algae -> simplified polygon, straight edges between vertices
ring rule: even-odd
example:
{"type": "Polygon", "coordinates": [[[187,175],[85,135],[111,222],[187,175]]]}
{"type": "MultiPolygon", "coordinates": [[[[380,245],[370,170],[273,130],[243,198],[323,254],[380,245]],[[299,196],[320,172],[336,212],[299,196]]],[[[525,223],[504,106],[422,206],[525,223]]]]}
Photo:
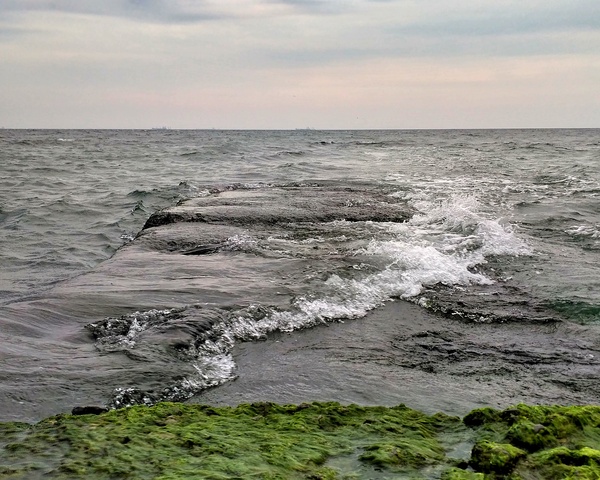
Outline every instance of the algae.
{"type": "Polygon", "coordinates": [[[510,444],[502,444],[486,441],[480,441],[473,447],[470,464],[475,470],[487,473],[492,473],[501,475],[510,474],[519,461],[527,456],[526,452],[510,444]]]}
{"type": "Polygon", "coordinates": [[[488,478],[533,479],[555,480],[572,478],[594,480],[600,479],[600,406],[538,406],[519,405],[502,411],[497,411],[489,408],[474,410],[462,420],[468,425],[476,429],[479,440],[473,448],[470,465],[474,470],[486,473],[488,478]]]}
{"type": "Polygon", "coordinates": [[[473,472],[458,468],[451,468],[445,472],[441,477],[441,480],[485,480],[486,476],[482,473],[473,472]]]}
{"type": "Polygon", "coordinates": [[[349,474],[341,474],[325,464],[330,457],[359,454],[361,462],[393,472],[415,472],[425,464],[444,462],[444,450],[438,438],[439,430],[466,430],[458,417],[429,416],[403,406],[387,408],[377,407],[344,406],[337,403],[319,403],[296,405],[278,405],[270,403],[246,404],[234,408],[162,403],[153,407],[135,406],[98,415],[57,415],[30,427],[25,437],[18,442],[8,444],[0,453],[0,463],[4,466],[0,478],[31,478],[34,471],[47,478],[88,478],[92,479],[125,478],[204,478],[208,479],[237,478],[291,479],[298,478],[329,479],[353,477],[349,474]]]}
{"type": "Polygon", "coordinates": [[[565,407],[520,405],[501,411],[488,408],[472,411],[463,420],[442,414],[427,415],[402,405],[391,407],[366,407],[328,402],[280,406],[272,403],[243,404],[237,407],[216,407],[163,402],[152,407],[136,406],[94,415],[56,415],[36,424],[0,423],[0,479],[54,478],[59,479],[164,479],[320,479],[401,478],[458,480],[531,479],[600,478],[600,406],[565,407]],[[454,454],[465,451],[465,445],[472,445],[471,453],[454,454]]]}

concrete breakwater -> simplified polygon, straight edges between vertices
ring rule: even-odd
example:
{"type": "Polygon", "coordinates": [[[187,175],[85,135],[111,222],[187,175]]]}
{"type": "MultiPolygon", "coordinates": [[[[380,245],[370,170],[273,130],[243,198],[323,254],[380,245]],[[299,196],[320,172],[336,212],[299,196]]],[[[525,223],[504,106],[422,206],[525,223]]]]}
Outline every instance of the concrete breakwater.
{"type": "Polygon", "coordinates": [[[440,411],[461,415],[485,404],[500,409],[521,402],[535,404],[584,404],[596,402],[600,395],[597,373],[600,362],[600,335],[597,325],[580,325],[564,320],[504,273],[514,257],[479,253],[490,233],[477,239],[472,223],[462,234],[452,222],[451,231],[441,231],[437,219],[414,219],[410,206],[382,186],[305,184],[216,187],[179,205],[156,213],[137,237],[92,271],[58,284],[36,296],[3,307],[3,388],[0,392],[0,408],[5,420],[35,421],[82,404],[119,406],[177,400],[222,405],[268,401],[291,404],[317,400],[370,405],[407,404],[428,413],[440,411]],[[466,252],[452,250],[458,240],[467,242],[466,252]],[[472,253],[481,263],[466,262],[472,253]]]}

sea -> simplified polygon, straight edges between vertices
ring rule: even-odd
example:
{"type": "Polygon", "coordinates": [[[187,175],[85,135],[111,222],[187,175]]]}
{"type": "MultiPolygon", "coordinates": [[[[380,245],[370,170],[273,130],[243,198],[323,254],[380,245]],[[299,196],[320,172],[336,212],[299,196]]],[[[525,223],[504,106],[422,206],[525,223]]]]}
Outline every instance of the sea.
{"type": "Polygon", "coordinates": [[[599,402],[600,346],[600,133],[599,129],[295,131],[152,130],[1,130],[0,135],[0,420],[33,421],[83,405],[119,407],[162,400],[235,404],[244,401],[296,402],[327,399],[368,404],[406,404],[418,408],[461,413],[480,404],[503,406],[514,401],[576,403],[599,402]]]}

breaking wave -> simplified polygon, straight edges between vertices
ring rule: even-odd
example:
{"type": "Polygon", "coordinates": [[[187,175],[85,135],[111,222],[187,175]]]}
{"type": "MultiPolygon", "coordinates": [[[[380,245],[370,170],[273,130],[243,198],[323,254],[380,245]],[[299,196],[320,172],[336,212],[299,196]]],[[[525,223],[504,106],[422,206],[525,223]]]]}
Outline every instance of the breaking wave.
{"type": "MultiPolygon", "coordinates": [[[[363,222],[365,229],[346,220],[324,224],[327,231],[337,233],[328,239],[319,235],[285,239],[289,247],[301,250],[306,245],[318,245],[318,249],[339,247],[339,243],[350,243],[358,239],[351,234],[372,237],[359,239],[363,246],[348,253],[349,261],[356,259],[348,273],[344,274],[330,271],[326,278],[309,292],[294,298],[286,309],[256,304],[237,309],[207,308],[196,305],[183,309],[153,310],[105,320],[88,326],[95,337],[97,348],[105,352],[120,351],[138,358],[165,346],[153,344],[171,328],[193,332],[192,339],[169,346],[171,358],[192,364],[193,370],[158,394],[139,391],[134,388],[121,388],[116,390],[111,403],[114,407],[165,400],[184,400],[207,388],[218,385],[235,377],[235,364],[231,352],[236,342],[260,340],[275,332],[290,332],[332,322],[363,317],[370,311],[395,298],[418,301],[424,288],[440,284],[449,287],[492,284],[496,281],[477,269],[491,256],[508,255],[512,256],[531,255],[532,249],[514,233],[512,226],[485,216],[477,199],[471,196],[456,195],[440,202],[416,202],[417,213],[406,223],[382,222],[363,222]],[[153,330],[162,335],[146,335],[153,330]],[[339,236],[340,228],[347,232],[339,236]]],[[[239,252],[256,255],[269,248],[271,237],[264,242],[247,233],[229,237],[220,247],[207,252],[239,252]]]]}

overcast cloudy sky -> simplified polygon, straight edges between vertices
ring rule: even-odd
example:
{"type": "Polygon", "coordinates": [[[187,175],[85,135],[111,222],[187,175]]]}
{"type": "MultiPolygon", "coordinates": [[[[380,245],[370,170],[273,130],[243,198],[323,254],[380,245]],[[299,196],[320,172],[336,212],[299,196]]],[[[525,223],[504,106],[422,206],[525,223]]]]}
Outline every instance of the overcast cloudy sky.
{"type": "Polygon", "coordinates": [[[324,128],[493,128],[522,127],[600,127],[600,0],[134,0],[0,0],[0,128],[146,128],[150,127],[274,129],[303,127],[324,128]]]}

